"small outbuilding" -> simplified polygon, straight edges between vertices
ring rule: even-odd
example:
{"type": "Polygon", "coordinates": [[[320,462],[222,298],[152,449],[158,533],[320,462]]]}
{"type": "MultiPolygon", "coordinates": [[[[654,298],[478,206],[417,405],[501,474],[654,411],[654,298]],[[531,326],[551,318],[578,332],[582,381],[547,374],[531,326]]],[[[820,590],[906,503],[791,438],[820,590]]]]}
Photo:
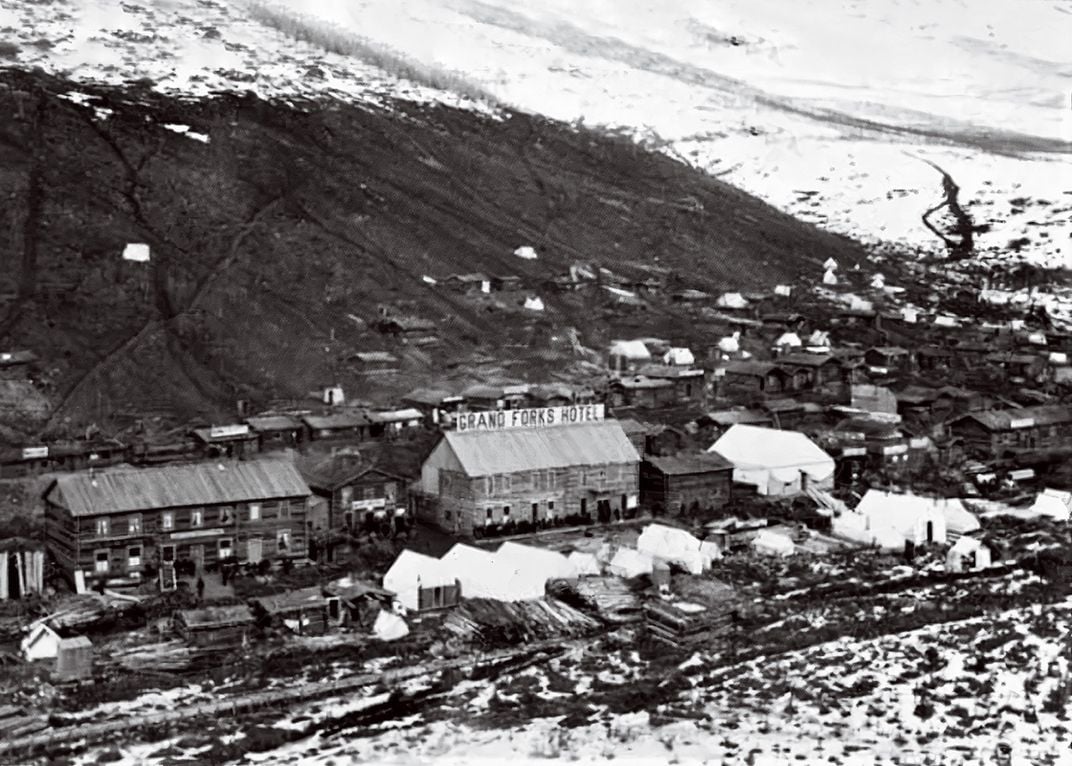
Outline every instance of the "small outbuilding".
{"type": "Polygon", "coordinates": [[[39,660],[56,658],[61,639],[57,632],[44,622],[38,622],[32,625],[28,633],[20,643],[20,650],[24,658],[30,662],[39,660]]]}
{"type": "Polygon", "coordinates": [[[399,603],[408,610],[422,612],[452,607],[459,603],[461,596],[461,586],[457,579],[441,561],[432,557],[407,549],[400,553],[383,578],[383,587],[394,593],[399,603]]]}
{"type": "Polygon", "coordinates": [[[92,676],[93,668],[93,645],[87,637],[83,636],[74,637],[61,639],[58,643],[55,667],[52,676],[56,682],[65,682],[83,680],[92,676]]]}
{"type": "Polygon", "coordinates": [[[947,553],[946,562],[946,570],[950,572],[956,572],[975,571],[988,568],[992,563],[992,554],[990,548],[981,540],[971,537],[960,537],[947,553]]]}
{"type": "Polygon", "coordinates": [[[247,605],[235,605],[233,606],[215,606],[176,611],[173,620],[176,632],[187,642],[198,647],[218,647],[240,645],[247,641],[255,623],[254,615],[247,605]]]}

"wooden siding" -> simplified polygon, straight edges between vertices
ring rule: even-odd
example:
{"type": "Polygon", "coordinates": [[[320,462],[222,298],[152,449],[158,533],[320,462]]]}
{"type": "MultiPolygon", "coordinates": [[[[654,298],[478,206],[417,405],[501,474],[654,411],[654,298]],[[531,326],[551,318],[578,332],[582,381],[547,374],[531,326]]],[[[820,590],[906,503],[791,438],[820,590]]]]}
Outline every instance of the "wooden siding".
{"type": "Polygon", "coordinates": [[[732,482],[732,468],[695,474],[666,475],[649,463],[643,462],[640,471],[640,497],[642,506],[649,510],[660,506],[667,515],[677,515],[692,506],[693,502],[697,502],[702,510],[723,508],[730,501],[732,482]]]}

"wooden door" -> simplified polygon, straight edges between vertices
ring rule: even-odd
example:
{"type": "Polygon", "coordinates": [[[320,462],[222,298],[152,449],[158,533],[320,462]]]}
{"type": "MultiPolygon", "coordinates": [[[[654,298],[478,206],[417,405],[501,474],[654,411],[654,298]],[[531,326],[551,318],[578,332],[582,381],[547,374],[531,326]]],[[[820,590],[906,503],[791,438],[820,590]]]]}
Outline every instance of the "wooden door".
{"type": "Polygon", "coordinates": [[[205,549],[203,544],[198,544],[190,546],[190,557],[194,564],[196,573],[199,574],[203,571],[205,556],[205,549]]]}
{"type": "Polygon", "coordinates": [[[247,561],[250,563],[255,564],[260,562],[262,558],[262,542],[261,538],[250,538],[247,543],[247,561]]]}

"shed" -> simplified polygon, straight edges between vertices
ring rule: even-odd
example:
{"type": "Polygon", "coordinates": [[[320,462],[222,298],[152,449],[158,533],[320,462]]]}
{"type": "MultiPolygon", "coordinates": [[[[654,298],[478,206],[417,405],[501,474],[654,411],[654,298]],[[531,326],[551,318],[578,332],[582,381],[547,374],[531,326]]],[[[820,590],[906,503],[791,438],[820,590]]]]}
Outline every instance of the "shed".
{"type": "Polygon", "coordinates": [[[457,579],[440,560],[411,550],[407,549],[401,552],[383,577],[383,586],[396,594],[398,602],[410,610],[419,612],[449,607],[457,605],[461,596],[460,592],[461,588],[457,579]]]}
{"type": "Polygon", "coordinates": [[[310,587],[255,599],[252,603],[255,611],[262,622],[277,627],[284,627],[295,633],[318,635],[327,632],[329,625],[329,597],[325,597],[319,587],[310,587]]]}
{"type": "Polygon", "coordinates": [[[247,640],[255,622],[254,614],[247,605],[215,606],[176,611],[173,622],[177,633],[186,641],[197,646],[225,646],[241,644],[247,640]]]}
{"type": "Polygon", "coordinates": [[[38,660],[56,658],[61,639],[57,632],[43,622],[37,622],[31,626],[29,632],[20,643],[20,650],[24,658],[30,662],[38,660]]]}
{"type": "Polygon", "coordinates": [[[53,679],[60,682],[82,680],[92,676],[93,666],[93,645],[87,637],[83,636],[62,639],[58,642],[56,661],[53,673],[53,679]]]}

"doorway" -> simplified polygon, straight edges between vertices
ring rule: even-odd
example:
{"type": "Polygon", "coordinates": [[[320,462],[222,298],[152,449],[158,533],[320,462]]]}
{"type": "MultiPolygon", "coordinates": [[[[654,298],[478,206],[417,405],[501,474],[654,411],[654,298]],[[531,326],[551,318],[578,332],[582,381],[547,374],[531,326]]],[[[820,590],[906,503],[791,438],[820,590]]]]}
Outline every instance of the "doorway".
{"type": "Polygon", "coordinates": [[[934,538],[934,525],[932,521],[928,521],[926,527],[926,539],[928,543],[933,542],[934,538]]]}
{"type": "Polygon", "coordinates": [[[203,544],[190,545],[190,558],[194,565],[196,574],[200,574],[203,572],[205,560],[205,548],[203,544]]]}

